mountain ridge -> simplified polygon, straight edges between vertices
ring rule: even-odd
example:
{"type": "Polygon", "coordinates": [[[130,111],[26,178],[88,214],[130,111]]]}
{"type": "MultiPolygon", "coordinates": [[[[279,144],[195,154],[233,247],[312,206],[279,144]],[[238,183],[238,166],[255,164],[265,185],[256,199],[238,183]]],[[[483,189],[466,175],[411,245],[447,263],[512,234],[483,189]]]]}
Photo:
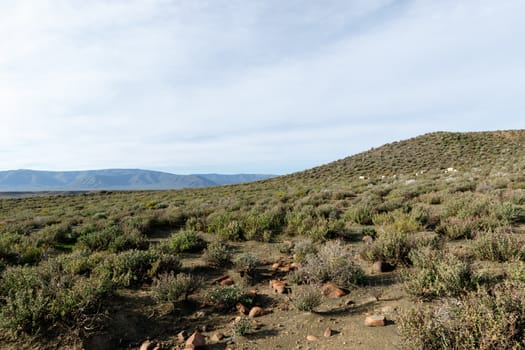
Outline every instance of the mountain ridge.
{"type": "Polygon", "coordinates": [[[199,174],[179,175],[166,172],[140,169],[107,169],[72,171],[53,171],[22,169],[14,170],[0,171],[0,192],[52,191],[75,191],[98,190],[162,190],[192,188],[210,187],[257,181],[277,176],[268,174],[199,174]]]}

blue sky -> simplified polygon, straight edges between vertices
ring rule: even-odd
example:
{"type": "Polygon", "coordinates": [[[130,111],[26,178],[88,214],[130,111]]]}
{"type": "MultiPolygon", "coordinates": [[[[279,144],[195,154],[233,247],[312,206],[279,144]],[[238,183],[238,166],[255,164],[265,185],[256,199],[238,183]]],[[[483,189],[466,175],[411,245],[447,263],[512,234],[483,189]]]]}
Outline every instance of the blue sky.
{"type": "Polygon", "coordinates": [[[399,0],[312,1],[188,0],[2,0],[0,10],[0,170],[27,168],[47,170],[70,170],[112,168],[145,168],[181,173],[215,172],[226,173],[249,172],[282,174],[313,167],[390,142],[438,130],[463,131],[525,128],[525,21],[525,3],[521,0],[399,0]]]}

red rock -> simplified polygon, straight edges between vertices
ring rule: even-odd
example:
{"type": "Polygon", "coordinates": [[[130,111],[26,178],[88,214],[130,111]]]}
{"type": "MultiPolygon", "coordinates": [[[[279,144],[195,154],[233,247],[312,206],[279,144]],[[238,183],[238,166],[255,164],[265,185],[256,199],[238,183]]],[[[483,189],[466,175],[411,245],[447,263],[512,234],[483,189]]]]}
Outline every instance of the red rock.
{"type": "Polygon", "coordinates": [[[346,293],[341,289],[332,283],[325,283],[327,284],[323,285],[322,290],[323,295],[329,298],[339,298],[345,295],[346,293]]]}
{"type": "Polygon", "coordinates": [[[236,306],[236,308],[240,314],[246,315],[249,311],[248,308],[241,303],[238,303],[236,306]]]}
{"type": "Polygon", "coordinates": [[[379,315],[372,315],[365,318],[365,325],[371,327],[380,327],[385,326],[386,319],[385,316],[379,315]]]}
{"type": "Polygon", "coordinates": [[[277,263],[272,264],[271,268],[272,270],[276,270],[279,269],[280,265],[280,264],[279,262],[275,262],[277,263]]]}
{"type": "Polygon", "coordinates": [[[290,269],[293,270],[299,269],[298,268],[302,265],[298,262],[292,262],[290,265],[290,269]]]}
{"type": "Polygon", "coordinates": [[[258,291],[255,289],[251,289],[253,290],[248,291],[246,294],[251,297],[256,297],[258,295],[258,291]]]}
{"type": "Polygon", "coordinates": [[[286,273],[290,271],[290,266],[288,265],[282,267],[281,268],[280,266],[279,271],[282,272],[286,273]]]}
{"type": "Polygon", "coordinates": [[[256,306],[254,307],[252,307],[250,311],[248,316],[251,318],[258,317],[264,315],[264,311],[263,308],[256,306]]]}
{"type": "Polygon", "coordinates": [[[205,338],[200,332],[196,331],[189,337],[185,344],[185,348],[188,349],[197,349],[206,345],[206,340],[205,338]]]}
{"type": "Polygon", "coordinates": [[[330,337],[332,335],[332,331],[331,328],[327,327],[329,328],[326,328],[323,334],[324,337],[330,337]]]}
{"type": "Polygon", "coordinates": [[[222,280],[220,283],[221,286],[229,286],[234,284],[234,281],[229,278],[222,280]]]}
{"type": "Polygon", "coordinates": [[[216,278],[210,282],[210,285],[215,285],[213,284],[219,283],[224,280],[229,279],[229,276],[227,275],[223,275],[223,276],[216,278]]]}
{"type": "Polygon", "coordinates": [[[271,280],[270,283],[270,287],[277,293],[282,294],[286,293],[287,288],[286,283],[281,281],[275,280],[271,280]]]}
{"type": "Polygon", "coordinates": [[[318,341],[319,339],[320,338],[314,335],[307,335],[306,338],[309,341],[318,341]]]}

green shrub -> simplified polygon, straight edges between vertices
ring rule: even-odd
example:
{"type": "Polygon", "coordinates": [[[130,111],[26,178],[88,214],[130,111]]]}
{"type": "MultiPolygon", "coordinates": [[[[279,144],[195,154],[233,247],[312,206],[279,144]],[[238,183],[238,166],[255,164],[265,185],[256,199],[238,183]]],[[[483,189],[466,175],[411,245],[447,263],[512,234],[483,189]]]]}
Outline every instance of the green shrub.
{"type": "Polygon", "coordinates": [[[211,233],[217,234],[221,239],[226,240],[238,241],[244,238],[243,231],[241,226],[238,220],[234,218],[231,214],[222,212],[214,212],[207,217],[207,231],[211,233]]]}
{"type": "Polygon", "coordinates": [[[361,203],[352,206],[345,212],[344,216],[345,220],[352,221],[358,224],[363,225],[372,225],[372,217],[378,212],[370,205],[365,203],[361,203]]]}
{"type": "Polygon", "coordinates": [[[511,280],[517,281],[520,282],[525,283],[525,262],[521,261],[513,261],[507,264],[507,274],[511,280]]]}
{"type": "Polygon", "coordinates": [[[108,250],[112,252],[121,252],[126,250],[137,249],[142,250],[147,248],[149,244],[147,239],[145,235],[141,234],[138,230],[133,230],[131,233],[123,234],[115,237],[108,245],[108,250]]]}
{"type": "Polygon", "coordinates": [[[244,336],[248,334],[252,331],[253,331],[254,327],[251,320],[247,317],[242,317],[240,318],[232,321],[230,325],[232,330],[233,337],[240,336],[244,336]]]}
{"type": "Polygon", "coordinates": [[[383,261],[394,265],[401,264],[409,264],[410,262],[408,256],[415,244],[414,239],[409,234],[401,232],[384,232],[370,245],[363,248],[360,255],[366,260],[374,262],[377,261],[383,261]]]}
{"type": "Polygon", "coordinates": [[[180,273],[176,275],[172,273],[164,273],[158,276],[160,277],[154,279],[152,289],[155,300],[159,302],[169,302],[174,303],[181,298],[187,300],[189,296],[197,291],[202,286],[202,280],[190,274],[180,273]]]}
{"type": "Polygon", "coordinates": [[[77,249],[88,249],[92,251],[96,251],[107,250],[112,242],[119,236],[123,234],[122,229],[117,225],[111,225],[99,231],[99,230],[89,232],[89,231],[82,235],[78,238],[77,249]]]}
{"type": "Polygon", "coordinates": [[[329,241],[320,247],[317,253],[307,255],[304,263],[298,270],[304,274],[309,282],[318,284],[330,281],[342,288],[349,288],[354,286],[363,282],[364,278],[364,271],[353,261],[353,257],[351,253],[347,251],[340,241],[329,241]]]}
{"type": "Polygon", "coordinates": [[[461,297],[459,301],[453,300],[446,300],[440,305],[421,305],[402,314],[399,320],[399,328],[406,347],[411,349],[432,350],[461,349],[520,349],[525,348],[525,295],[523,287],[510,283],[505,283],[489,289],[484,288],[461,297]]]}
{"type": "Polygon", "coordinates": [[[204,260],[206,261],[208,265],[215,267],[223,267],[227,266],[231,263],[232,255],[231,247],[224,243],[219,241],[216,241],[209,244],[208,245],[203,255],[204,260]]]}
{"type": "Polygon", "coordinates": [[[321,304],[322,298],[319,288],[309,285],[297,288],[294,292],[291,299],[292,303],[297,310],[310,312],[313,311],[321,304]]]}
{"type": "Polygon", "coordinates": [[[311,239],[306,239],[308,240],[304,240],[297,242],[292,250],[295,262],[303,262],[309,254],[313,254],[317,253],[317,247],[316,247],[311,239]]]}
{"type": "Polygon", "coordinates": [[[207,296],[208,301],[222,309],[228,310],[234,307],[237,303],[241,303],[245,305],[253,304],[251,303],[253,302],[252,298],[245,294],[241,288],[237,285],[230,286],[217,286],[208,291],[207,296]]]}
{"type": "Polygon", "coordinates": [[[177,273],[182,269],[182,264],[180,258],[176,255],[160,253],[157,256],[156,260],[154,260],[148,273],[149,277],[153,277],[158,276],[161,274],[170,273],[177,273]]]}
{"type": "Polygon", "coordinates": [[[195,231],[187,230],[182,230],[171,235],[168,239],[160,242],[156,248],[157,250],[167,254],[177,254],[183,252],[194,252],[202,250],[205,246],[205,242],[200,238],[195,231]]]}
{"type": "Polygon", "coordinates": [[[479,225],[478,224],[478,220],[471,218],[448,217],[436,228],[436,232],[442,234],[451,240],[461,239],[466,238],[472,238],[479,225]]]}
{"type": "Polygon", "coordinates": [[[84,320],[91,310],[95,309],[100,303],[105,295],[111,291],[111,284],[107,280],[96,278],[86,278],[67,273],[59,260],[54,259],[47,261],[36,267],[11,267],[5,270],[2,275],[2,284],[0,290],[2,306],[0,310],[0,327],[14,334],[21,332],[32,334],[43,332],[56,323],[71,324],[84,320]]]}
{"type": "Polygon", "coordinates": [[[476,286],[477,280],[469,262],[458,258],[451,254],[447,254],[441,250],[436,250],[429,247],[424,247],[411,251],[409,257],[414,266],[414,270],[406,273],[404,277],[405,281],[405,290],[410,294],[424,300],[429,300],[438,297],[448,297],[457,296],[470,290],[476,286]]]}
{"type": "Polygon", "coordinates": [[[521,240],[513,236],[511,232],[505,232],[501,230],[495,232],[482,232],[477,234],[473,246],[473,252],[478,259],[502,262],[517,259],[525,259],[525,249],[521,240]]]}
{"type": "Polygon", "coordinates": [[[152,269],[153,265],[158,258],[159,254],[151,251],[130,250],[121,253],[108,255],[104,261],[93,269],[93,273],[97,276],[110,280],[117,287],[128,287],[132,285],[138,285],[150,279],[152,269]]]}
{"type": "Polygon", "coordinates": [[[241,274],[245,274],[252,277],[255,276],[255,271],[259,263],[258,258],[254,255],[250,253],[243,253],[236,256],[233,261],[235,267],[241,274]]]}

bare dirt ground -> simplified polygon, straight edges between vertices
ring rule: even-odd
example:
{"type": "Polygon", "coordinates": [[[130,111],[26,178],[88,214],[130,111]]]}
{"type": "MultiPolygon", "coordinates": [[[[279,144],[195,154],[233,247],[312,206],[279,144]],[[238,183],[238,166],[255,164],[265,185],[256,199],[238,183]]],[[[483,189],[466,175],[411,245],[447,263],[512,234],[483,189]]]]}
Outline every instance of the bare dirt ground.
{"type": "Polygon", "coordinates": [[[184,255],[184,269],[207,277],[209,281],[222,275],[228,275],[238,284],[244,285],[246,289],[257,289],[256,305],[263,307],[265,314],[254,319],[254,330],[246,336],[234,337],[230,324],[239,315],[234,311],[224,313],[214,310],[213,306],[204,304],[204,291],[192,297],[190,302],[174,305],[159,305],[153,300],[149,288],[122,291],[111,303],[109,325],[106,332],[93,335],[82,343],[85,349],[138,348],[144,340],[149,339],[160,344],[161,348],[170,349],[180,345],[177,334],[182,331],[191,332],[199,328],[207,339],[207,349],[395,349],[400,348],[400,338],[397,331],[396,318],[399,309],[409,307],[411,303],[399,282],[396,273],[372,274],[370,263],[362,263],[369,276],[370,285],[353,290],[346,296],[336,299],[323,298],[323,304],[314,312],[302,312],[293,309],[290,302],[295,286],[291,285],[291,294],[275,294],[269,286],[268,281],[277,278],[286,281],[286,273],[273,274],[270,267],[277,260],[290,258],[280,253],[276,243],[245,242],[236,244],[237,249],[254,253],[263,263],[258,272],[258,280],[248,284],[235,270],[218,271],[209,269],[197,254],[184,255]],[[365,327],[364,322],[366,315],[379,314],[387,317],[386,327],[365,327]],[[215,333],[221,333],[226,336],[220,341],[213,340],[215,333]],[[322,335],[328,327],[333,331],[329,338],[322,335]],[[309,335],[317,336],[320,340],[312,341],[305,339],[309,335]]]}
{"type": "MultiPolygon", "coordinates": [[[[244,242],[235,244],[238,251],[253,252],[263,263],[258,270],[258,280],[249,284],[233,269],[219,271],[208,268],[198,254],[187,254],[183,256],[183,269],[205,277],[208,282],[222,275],[228,275],[238,284],[244,285],[247,290],[257,289],[255,304],[264,308],[265,314],[254,319],[254,328],[249,335],[234,337],[230,324],[239,314],[234,310],[226,313],[215,310],[213,306],[205,304],[206,289],[193,296],[189,301],[175,304],[159,304],[153,299],[150,287],[121,290],[108,303],[107,311],[99,316],[105,325],[101,328],[74,330],[60,338],[52,337],[47,341],[26,338],[21,347],[19,338],[16,344],[2,343],[2,349],[84,349],[88,350],[125,349],[138,349],[143,342],[148,339],[159,344],[161,349],[176,349],[183,344],[176,336],[183,330],[190,334],[195,330],[200,330],[207,340],[206,349],[395,349],[401,348],[396,322],[399,310],[409,308],[413,303],[404,292],[396,272],[379,274],[372,272],[371,264],[360,261],[367,274],[369,285],[352,290],[342,298],[332,299],[324,297],[321,305],[313,312],[303,312],[294,309],[290,301],[295,286],[290,284],[292,294],[275,294],[270,287],[268,281],[276,278],[286,281],[286,273],[272,273],[271,264],[280,259],[290,260],[290,257],[279,252],[277,243],[244,242]],[[364,325],[366,315],[379,314],[386,316],[387,321],[385,327],[368,327],[364,325]],[[224,338],[218,342],[213,336],[218,333],[224,334],[224,338]],[[331,337],[322,336],[327,328],[331,328],[331,337]],[[318,340],[307,340],[308,335],[317,336],[318,340]]],[[[354,248],[360,247],[363,243],[351,243],[354,248]]]]}

